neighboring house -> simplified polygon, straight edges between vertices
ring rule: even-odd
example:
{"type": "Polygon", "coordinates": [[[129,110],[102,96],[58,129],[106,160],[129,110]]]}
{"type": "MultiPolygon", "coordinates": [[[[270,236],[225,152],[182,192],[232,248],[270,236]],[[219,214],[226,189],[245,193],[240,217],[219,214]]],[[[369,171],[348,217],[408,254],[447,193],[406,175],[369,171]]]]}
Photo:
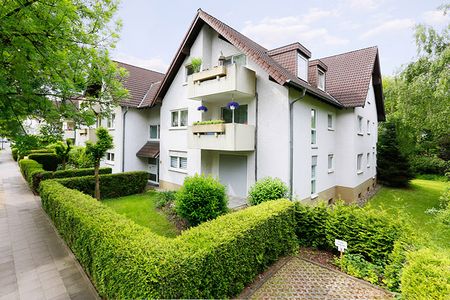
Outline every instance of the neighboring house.
{"type": "MultiPolygon", "coordinates": [[[[126,160],[135,160],[127,170],[144,168],[145,160],[136,161],[135,152],[156,153],[147,143],[149,123],[160,124],[160,146],[159,185],[166,189],[178,189],[186,176],[203,173],[217,177],[227,188],[229,195],[239,198],[245,198],[251,185],[257,180],[267,176],[281,178],[291,189],[294,197],[301,200],[321,198],[331,202],[340,197],[350,201],[363,197],[376,183],[376,150],[378,122],[385,118],[378,51],[376,46],[333,56],[312,60],[310,51],[298,42],[271,50],[265,48],[203,11],[199,10],[164,78],[156,91],[149,85],[127,105],[123,105],[116,110],[115,123],[122,124],[126,113],[125,152],[126,160]],[[225,119],[224,125],[192,125],[195,121],[225,119]],[[202,59],[201,71],[195,74],[190,62],[193,57],[202,59]],[[226,105],[236,101],[240,106],[232,112],[226,105]],[[154,107],[144,114],[136,108],[154,107]],[[208,108],[207,113],[197,110],[202,105],[208,108]],[[159,106],[161,123],[157,122],[159,106]]],[[[124,169],[117,166],[123,154],[115,148],[115,171],[124,169]]],[[[115,136],[116,147],[120,145],[123,133],[116,129],[115,136]]],[[[163,77],[159,74],[155,82],[163,77]]]]}

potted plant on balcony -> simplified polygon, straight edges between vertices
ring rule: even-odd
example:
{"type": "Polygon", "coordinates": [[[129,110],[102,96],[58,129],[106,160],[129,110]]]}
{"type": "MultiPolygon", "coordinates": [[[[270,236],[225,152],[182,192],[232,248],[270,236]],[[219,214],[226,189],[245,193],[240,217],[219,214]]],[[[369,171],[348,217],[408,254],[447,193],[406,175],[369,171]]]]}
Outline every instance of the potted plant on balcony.
{"type": "Polygon", "coordinates": [[[196,73],[200,72],[202,63],[202,59],[198,57],[193,57],[190,64],[194,73],[196,73]]]}

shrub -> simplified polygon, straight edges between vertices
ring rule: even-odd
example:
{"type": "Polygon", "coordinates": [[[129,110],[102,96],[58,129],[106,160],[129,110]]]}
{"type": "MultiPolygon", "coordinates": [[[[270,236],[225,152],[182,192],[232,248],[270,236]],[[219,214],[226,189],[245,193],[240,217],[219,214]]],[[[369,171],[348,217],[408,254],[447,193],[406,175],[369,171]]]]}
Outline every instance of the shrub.
{"type": "Polygon", "coordinates": [[[450,205],[450,187],[447,187],[445,191],[440,195],[439,200],[439,208],[443,210],[447,209],[450,205]]]}
{"type": "Polygon", "coordinates": [[[34,160],[40,163],[46,171],[56,171],[58,166],[59,161],[56,155],[52,153],[36,153],[32,154],[29,154],[28,157],[29,159],[34,160]]]}
{"type": "MultiPolygon", "coordinates": [[[[127,172],[114,174],[100,175],[100,183],[102,199],[120,197],[144,192],[147,183],[148,173],[144,171],[136,171],[134,172],[127,172]]],[[[94,197],[95,187],[95,176],[83,176],[81,177],[77,177],[61,179],[57,179],[62,185],[68,188],[77,190],[94,197]]]]}
{"type": "Polygon", "coordinates": [[[410,159],[411,163],[412,169],[416,174],[433,174],[444,175],[446,171],[448,171],[450,167],[450,163],[440,158],[433,156],[415,156],[410,159]]]}
{"type": "Polygon", "coordinates": [[[158,199],[156,205],[157,208],[160,208],[168,204],[169,203],[173,203],[175,200],[176,191],[161,191],[159,192],[158,193],[158,199]]]}
{"type": "Polygon", "coordinates": [[[363,256],[359,254],[351,254],[347,253],[341,257],[335,260],[335,264],[341,268],[341,270],[350,275],[358,278],[363,279],[373,284],[379,284],[383,273],[383,267],[378,265],[373,264],[365,260],[363,256]]]}
{"type": "Polygon", "coordinates": [[[406,299],[450,299],[450,259],[447,254],[434,249],[425,248],[418,251],[409,253],[407,259],[407,263],[403,270],[401,278],[401,286],[402,296],[406,299]]]}
{"type": "Polygon", "coordinates": [[[33,189],[33,176],[38,173],[43,172],[45,171],[42,165],[36,161],[29,159],[22,159],[19,161],[19,165],[21,172],[31,188],[33,189]]]}
{"type": "Polygon", "coordinates": [[[215,218],[227,212],[227,198],[225,188],[219,181],[210,176],[197,175],[185,178],[183,186],[176,194],[176,210],[179,215],[187,220],[192,225],[197,225],[201,223],[215,218]]]}
{"type": "Polygon", "coordinates": [[[291,253],[295,247],[296,241],[294,227],[293,204],[286,200],[274,201],[226,215],[186,231],[175,239],[168,239],[154,234],[147,228],[138,225],[87,195],[64,187],[56,181],[50,180],[42,183],[41,197],[44,209],[53,221],[56,227],[92,280],[102,298],[117,299],[174,298],[228,298],[237,294],[262,271],[281,256],[291,253]]]}
{"type": "Polygon", "coordinates": [[[16,148],[12,148],[11,150],[12,156],[14,161],[17,161],[18,159],[18,149],[16,148]]]}
{"type": "Polygon", "coordinates": [[[91,156],[85,153],[85,147],[73,147],[69,153],[69,159],[68,163],[73,167],[78,168],[93,168],[94,166],[94,162],[91,156]]]}
{"type": "Polygon", "coordinates": [[[286,185],[278,178],[267,177],[257,181],[250,189],[249,194],[249,201],[252,205],[256,205],[265,201],[274,200],[283,198],[287,197],[288,189],[286,185]]]}

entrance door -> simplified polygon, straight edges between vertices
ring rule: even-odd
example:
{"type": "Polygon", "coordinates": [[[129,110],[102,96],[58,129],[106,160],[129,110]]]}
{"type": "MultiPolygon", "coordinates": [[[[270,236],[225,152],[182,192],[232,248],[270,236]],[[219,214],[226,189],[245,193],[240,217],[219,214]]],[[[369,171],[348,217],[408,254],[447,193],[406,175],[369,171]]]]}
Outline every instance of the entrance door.
{"type": "Polygon", "coordinates": [[[219,179],[222,184],[226,186],[228,194],[231,196],[234,196],[242,198],[246,198],[247,194],[247,156],[229,155],[220,155],[219,160],[219,179]]]}
{"type": "Polygon", "coordinates": [[[159,159],[157,158],[148,158],[148,165],[149,181],[151,181],[153,183],[158,183],[159,181],[159,159]]]}

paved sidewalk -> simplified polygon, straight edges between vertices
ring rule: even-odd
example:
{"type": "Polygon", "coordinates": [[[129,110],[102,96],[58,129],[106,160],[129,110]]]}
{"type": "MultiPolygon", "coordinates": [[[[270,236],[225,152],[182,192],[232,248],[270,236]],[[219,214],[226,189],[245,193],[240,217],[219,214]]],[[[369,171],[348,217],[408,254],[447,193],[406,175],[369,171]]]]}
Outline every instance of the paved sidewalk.
{"type": "Polygon", "coordinates": [[[254,299],[337,299],[345,300],[362,299],[393,299],[392,294],[380,288],[345,274],[302,259],[294,256],[287,259],[274,274],[269,274],[267,280],[260,285],[255,286],[254,290],[249,291],[247,295],[241,295],[242,297],[254,299]]]}
{"type": "Polygon", "coordinates": [[[12,161],[10,149],[0,151],[0,300],[13,299],[98,299],[97,294],[81,268],[56,233],[40,205],[40,198],[33,195],[20,173],[16,162],[12,161]]]}

